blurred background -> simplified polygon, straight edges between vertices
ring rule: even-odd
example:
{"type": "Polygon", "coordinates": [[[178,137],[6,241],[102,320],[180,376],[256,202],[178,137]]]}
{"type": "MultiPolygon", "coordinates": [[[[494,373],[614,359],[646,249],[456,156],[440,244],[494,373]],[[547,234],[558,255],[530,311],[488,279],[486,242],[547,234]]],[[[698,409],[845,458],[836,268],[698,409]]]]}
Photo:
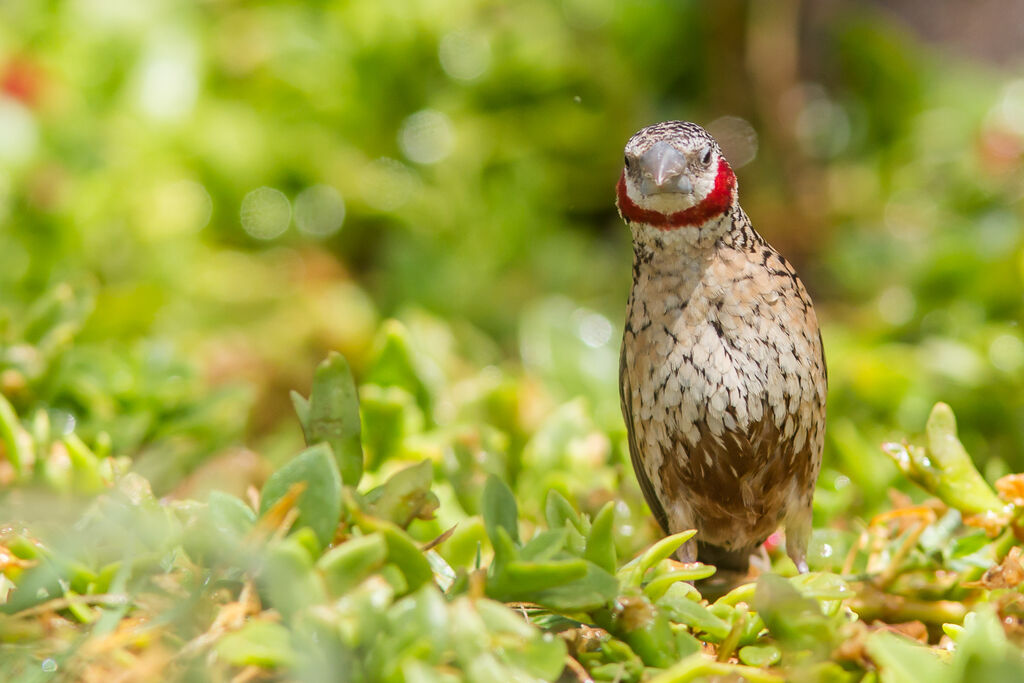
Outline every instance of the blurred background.
{"type": "Polygon", "coordinates": [[[816,510],[819,523],[876,509],[896,475],[877,444],[918,434],[934,401],[947,400],[958,414],[964,441],[989,478],[1024,469],[1024,244],[1024,5],[998,2],[822,1],[403,0],[328,2],[9,0],[0,4],[0,388],[23,416],[42,410],[59,430],[75,430],[99,449],[132,456],[160,493],[193,491],[195,471],[227,489],[296,453],[302,438],[287,391],[308,391],[314,365],[332,348],[345,353],[361,381],[370,455],[458,457],[465,448],[542,497],[544,487],[616,491],[640,500],[627,465],[617,393],[618,346],[630,276],[630,237],[615,213],[613,191],[626,138],[640,127],[665,119],[692,119],[721,135],[738,173],[743,204],[758,230],[795,263],[817,303],[830,371],[829,437],[816,510]],[[384,421],[406,437],[398,447],[376,426],[384,421]],[[411,361],[403,375],[386,359],[405,353],[411,361]]]}

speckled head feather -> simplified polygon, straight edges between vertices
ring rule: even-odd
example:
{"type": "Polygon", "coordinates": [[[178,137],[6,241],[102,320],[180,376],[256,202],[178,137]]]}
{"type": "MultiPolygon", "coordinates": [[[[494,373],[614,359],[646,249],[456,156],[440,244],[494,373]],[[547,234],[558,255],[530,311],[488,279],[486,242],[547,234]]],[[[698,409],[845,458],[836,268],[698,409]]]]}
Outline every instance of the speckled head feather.
{"type": "Polygon", "coordinates": [[[702,225],[724,214],[737,199],[737,181],[718,144],[710,134],[697,124],[679,121],[668,121],[649,126],[634,134],[625,147],[624,168],[617,187],[617,202],[620,213],[626,222],[643,224],[665,230],[702,225]]]}
{"type": "Polygon", "coordinates": [[[683,121],[665,121],[645,127],[633,135],[627,143],[625,150],[627,156],[639,157],[658,141],[668,141],[678,145],[682,148],[690,147],[695,148],[705,145],[712,145],[717,151],[718,145],[714,138],[702,127],[695,123],[683,121]]]}

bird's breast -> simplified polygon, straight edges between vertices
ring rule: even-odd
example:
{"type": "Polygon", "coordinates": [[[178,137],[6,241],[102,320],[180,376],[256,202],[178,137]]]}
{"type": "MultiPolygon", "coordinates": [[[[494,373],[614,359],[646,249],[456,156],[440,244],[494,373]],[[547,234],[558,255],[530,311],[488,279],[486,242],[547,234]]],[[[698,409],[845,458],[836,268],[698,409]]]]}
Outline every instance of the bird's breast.
{"type": "Polygon", "coordinates": [[[629,373],[634,416],[650,427],[640,426],[651,448],[682,435],[682,443],[696,444],[704,428],[712,437],[721,439],[726,432],[745,431],[767,414],[783,436],[803,439],[801,420],[794,418],[806,407],[816,390],[813,364],[806,361],[821,354],[815,347],[817,330],[809,331],[804,316],[807,308],[787,282],[773,282],[749,262],[739,264],[723,259],[706,267],[697,282],[687,283],[670,277],[638,279],[631,297],[624,340],[623,371],[629,373]]]}

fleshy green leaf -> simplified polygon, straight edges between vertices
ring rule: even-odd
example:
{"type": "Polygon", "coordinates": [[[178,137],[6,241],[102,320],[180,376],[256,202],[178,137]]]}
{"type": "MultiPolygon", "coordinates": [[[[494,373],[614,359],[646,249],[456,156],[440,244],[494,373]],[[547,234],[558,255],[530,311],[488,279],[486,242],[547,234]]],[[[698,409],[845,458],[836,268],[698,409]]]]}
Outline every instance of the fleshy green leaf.
{"type": "Polygon", "coordinates": [[[557,561],[529,562],[514,560],[505,564],[503,568],[502,584],[508,586],[511,595],[524,596],[533,592],[555,587],[583,577],[587,574],[588,564],[585,560],[579,559],[557,561]]]}
{"type": "Polygon", "coordinates": [[[644,595],[649,598],[655,600],[663,595],[671,585],[681,581],[695,581],[707,578],[715,574],[716,568],[710,565],[695,563],[682,569],[669,571],[650,580],[643,588],[644,595]]]}
{"type": "Polygon", "coordinates": [[[289,537],[268,546],[263,569],[259,578],[261,585],[269,598],[271,604],[287,618],[305,607],[325,602],[326,594],[321,576],[313,570],[313,561],[306,547],[294,537],[289,537]]]}
{"type": "Polygon", "coordinates": [[[341,514],[342,504],[342,484],[337,465],[328,444],[318,444],[307,449],[273,473],[264,486],[261,494],[260,509],[261,516],[295,484],[304,483],[306,488],[297,500],[298,515],[296,526],[309,526],[315,533],[323,548],[333,540],[341,514]]]}
{"type": "Polygon", "coordinates": [[[396,386],[383,387],[375,384],[364,384],[360,389],[360,401],[363,426],[362,438],[366,456],[366,469],[373,472],[387,460],[397,455],[401,450],[404,438],[423,429],[424,421],[423,413],[412,394],[403,388],[396,386]]]}
{"type": "Polygon", "coordinates": [[[648,570],[659,562],[669,557],[681,546],[696,534],[696,530],[688,530],[662,538],[641,554],[621,567],[618,573],[628,585],[639,586],[648,570]]]}
{"type": "Polygon", "coordinates": [[[655,608],[646,598],[639,597],[619,598],[618,604],[622,606],[622,611],[617,620],[617,630],[635,653],[649,666],[663,668],[671,665],[678,660],[675,637],[669,625],[668,619],[665,613],[655,608]]]}
{"type": "Polygon", "coordinates": [[[309,434],[310,430],[309,424],[310,420],[310,400],[302,396],[299,392],[292,390],[289,395],[298,419],[302,428],[304,434],[309,434]]]}
{"type": "Polygon", "coordinates": [[[926,448],[892,443],[883,445],[883,450],[893,458],[904,474],[951,507],[970,515],[989,515],[1003,520],[1008,513],[1007,505],[1000,499],[976,469],[970,456],[958,438],[955,417],[950,406],[941,402],[935,404],[926,424],[926,448]]]}
{"type": "Polygon", "coordinates": [[[214,526],[224,534],[240,539],[251,530],[256,520],[256,516],[252,508],[236,497],[218,490],[212,490],[207,497],[210,519],[214,526]]]}
{"type": "Polygon", "coordinates": [[[565,528],[560,528],[543,531],[537,534],[521,548],[520,556],[523,560],[532,561],[542,561],[551,559],[564,548],[568,532],[565,528]]]}
{"type": "Polygon", "coordinates": [[[330,550],[321,557],[315,566],[323,572],[328,590],[332,596],[340,596],[369,576],[373,572],[382,567],[388,555],[388,546],[384,536],[379,533],[372,533],[364,536],[351,539],[330,550]]]}
{"type": "Polygon", "coordinates": [[[488,535],[494,544],[497,536],[497,528],[502,527],[516,544],[519,544],[518,517],[518,508],[513,494],[505,482],[492,474],[488,476],[485,486],[481,503],[484,522],[488,535]]]}
{"type": "Polygon", "coordinates": [[[32,439],[29,433],[22,426],[13,408],[4,396],[0,393],[0,442],[4,447],[6,457],[13,467],[16,474],[20,474],[30,467],[34,459],[32,439]]]}
{"type": "Polygon", "coordinates": [[[555,610],[563,610],[567,611],[596,609],[609,603],[619,594],[619,584],[617,579],[589,561],[586,565],[586,574],[577,580],[540,591],[532,596],[531,600],[555,610]]]}
{"type": "Polygon", "coordinates": [[[822,612],[818,602],[802,595],[788,580],[773,574],[764,574],[759,577],[753,601],[753,606],[764,621],[773,636],[783,644],[798,649],[809,649],[823,653],[831,648],[833,628],[822,612]]]}
{"type": "Polygon", "coordinates": [[[284,625],[275,622],[259,620],[246,623],[241,629],[225,636],[217,643],[216,650],[218,656],[232,665],[240,667],[251,666],[266,668],[290,666],[297,657],[290,641],[290,632],[284,625]]]}
{"type": "MultiPolygon", "coordinates": [[[[311,397],[308,402],[308,417],[303,424],[307,444],[327,443],[331,448],[344,484],[353,488],[357,487],[363,472],[363,456],[360,435],[360,420],[358,395],[350,368],[342,355],[333,351],[317,368],[314,375],[311,397]]],[[[302,422],[303,405],[292,398],[302,422]]]]}
{"type": "Polygon", "coordinates": [[[824,572],[810,572],[812,573],[801,574],[791,578],[789,582],[801,592],[804,596],[819,600],[838,600],[853,596],[853,592],[845,580],[835,574],[824,572]]]}
{"type": "Polygon", "coordinates": [[[367,505],[367,513],[379,518],[385,519],[405,528],[416,518],[431,519],[439,504],[437,498],[430,490],[433,477],[433,465],[428,459],[417,464],[407,467],[394,474],[381,486],[367,493],[366,498],[373,501],[367,505]]]}
{"type": "Polygon", "coordinates": [[[606,571],[611,573],[616,570],[617,561],[613,535],[614,509],[614,502],[608,502],[602,508],[594,519],[587,539],[584,557],[606,571]]]}
{"type": "Polygon", "coordinates": [[[657,603],[658,607],[662,609],[672,621],[690,626],[696,632],[702,632],[719,641],[727,636],[730,630],[730,625],[710,612],[706,607],[684,596],[679,595],[676,590],[669,590],[657,603]]]}
{"type": "Polygon", "coordinates": [[[942,683],[950,680],[948,668],[944,666],[935,653],[928,648],[905,637],[888,631],[876,631],[867,638],[865,645],[867,651],[880,670],[882,683],[919,683],[925,681],[929,683],[942,683]]]}
{"type": "Polygon", "coordinates": [[[545,516],[549,529],[556,529],[565,526],[568,521],[577,531],[582,531],[582,524],[579,515],[566,498],[556,490],[550,489],[547,495],[545,505],[545,516]]]}
{"type": "Polygon", "coordinates": [[[431,408],[430,394],[416,366],[407,330],[403,324],[396,320],[388,320],[383,325],[375,344],[375,353],[365,379],[366,384],[375,384],[386,387],[394,386],[402,388],[415,397],[423,413],[429,415],[431,408]]]}
{"type": "Polygon", "coordinates": [[[365,532],[379,532],[383,537],[387,545],[387,561],[401,571],[407,584],[407,591],[414,591],[433,579],[433,573],[428,561],[414,540],[402,529],[390,522],[369,517],[365,517],[359,522],[365,532]]]}
{"type": "Polygon", "coordinates": [[[751,666],[762,668],[770,666],[777,663],[781,660],[781,652],[778,647],[771,645],[755,646],[757,645],[749,645],[741,648],[738,652],[738,657],[742,663],[751,666]]]}

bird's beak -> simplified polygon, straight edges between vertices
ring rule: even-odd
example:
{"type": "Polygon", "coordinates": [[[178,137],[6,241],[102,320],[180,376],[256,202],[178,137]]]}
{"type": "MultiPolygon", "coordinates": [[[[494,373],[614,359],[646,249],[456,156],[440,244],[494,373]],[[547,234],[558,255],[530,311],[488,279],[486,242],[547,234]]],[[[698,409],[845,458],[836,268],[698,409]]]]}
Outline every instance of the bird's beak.
{"type": "Polygon", "coordinates": [[[686,157],[671,145],[665,142],[657,142],[639,159],[641,175],[641,191],[646,195],[672,193],[689,194],[693,192],[692,183],[686,175],[686,157]]]}

